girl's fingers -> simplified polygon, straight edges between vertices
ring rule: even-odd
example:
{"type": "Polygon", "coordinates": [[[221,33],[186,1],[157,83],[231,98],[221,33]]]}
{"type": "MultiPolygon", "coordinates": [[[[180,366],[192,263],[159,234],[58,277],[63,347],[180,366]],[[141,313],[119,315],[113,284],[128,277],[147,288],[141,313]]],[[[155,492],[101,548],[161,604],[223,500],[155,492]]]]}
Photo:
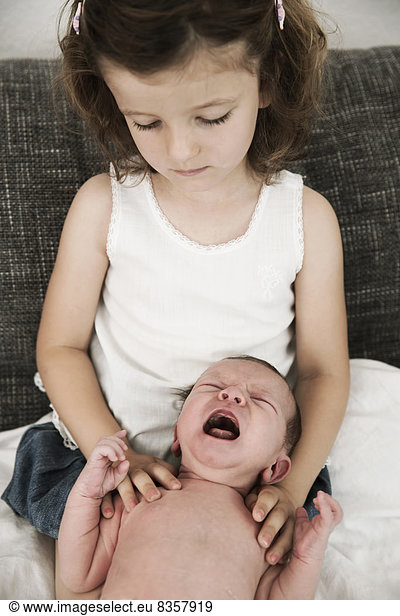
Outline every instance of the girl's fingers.
{"type": "Polygon", "coordinates": [[[107,493],[103,498],[101,506],[101,512],[104,518],[111,518],[114,514],[114,509],[112,497],[111,493],[107,493]]]}
{"type": "MultiPolygon", "coordinates": [[[[270,492],[265,489],[260,492],[254,505],[252,511],[252,516],[255,521],[260,522],[264,520],[267,515],[275,508],[275,510],[279,499],[279,495],[276,491],[270,492]]],[[[278,531],[284,520],[281,525],[277,526],[274,535],[278,531]]],[[[271,518],[269,514],[268,519],[271,518]]]]}
{"type": "Polygon", "coordinates": [[[247,508],[252,512],[257,501],[257,494],[256,494],[253,492],[252,492],[248,494],[245,499],[245,504],[247,508]]]}
{"type": "MultiPolygon", "coordinates": [[[[287,516],[287,512],[277,506],[269,514],[266,521],[263,525],[258,535],[258,541],[261,546],[265,548],[269,548],[273,542],[276,536],[280,531],[285,524],[288,518],[287,516]]],[[[253,518],[254,516],[255,507],[253,510],[253,518]]]]}
{"type": "Polygon", "coordinates": [[[180,481],[170,472],[166,466],[157,462],[155,462],[146,467],[146,471],[152,478],[156,480],[167,489],[180,489],[181,485],[180,481]]]}
{"type": "Polygon", "coordinates": [[[291,550],[292,546],[293,535],[294,527],[294,519],[289,518],[281,529],[279,536],[275,540],[271,547],[266,553],[265,559],[269,564],[274,565],[280,562],[283,557],[291,550]]]}
{"type": "Polygon", "coordinates": [[[174,476],[177,475],[178,471],[178,468],[174,465],[160,459],[156,458],[154,459],[155,463],[160,465],[167,469],[170,473],[170,474],[174,476]]]}
{"type": "Polygon", "coordinates": [[[130,474],[131,480],[137,489],[149,503],[161,497],[161,494],[159,490],[155,485],[150,476],[142,468],[131,470],[130,474]]]}
{"type": "Polygon", "coordinates": [[[128,474],[118,486],[117,489],[120,495],[123,502],[125,508],[128,512],[132,510],[138,503],[134,488],[130,478],[128,474]]]}

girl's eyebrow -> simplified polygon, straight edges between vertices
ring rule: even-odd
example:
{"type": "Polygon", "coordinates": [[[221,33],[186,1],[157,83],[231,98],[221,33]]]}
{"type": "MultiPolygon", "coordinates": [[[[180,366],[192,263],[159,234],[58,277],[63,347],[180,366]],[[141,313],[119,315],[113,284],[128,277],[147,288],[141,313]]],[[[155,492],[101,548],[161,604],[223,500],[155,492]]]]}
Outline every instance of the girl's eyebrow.
{"type": "Polygon", "coordinates": [[[229,103],[230,104],[236,102],[236,98],[218,98],[220,99],[215,99],[194,107],[192,110],[193,111],[201,109],[204,109],[209,107],[218,106],[229,103]]]}
{"type": "MultiPolygon", "coordinates": [[[[199,105],[192,108],[191,111],[195,111],[205,109],[210,107],[219,106],[226,104],[233,104],[237,100],[234,98],[227,98],[223,99],[214,99],[205,103],[199,105]]],[[[149,111],[147,112],[143,112],[134,110],[124,109],[120,109],[121,113],[125,116],[133,116],[131,115],[140,116],[145,116],[152,117],[157,115],[149,111]]]]}

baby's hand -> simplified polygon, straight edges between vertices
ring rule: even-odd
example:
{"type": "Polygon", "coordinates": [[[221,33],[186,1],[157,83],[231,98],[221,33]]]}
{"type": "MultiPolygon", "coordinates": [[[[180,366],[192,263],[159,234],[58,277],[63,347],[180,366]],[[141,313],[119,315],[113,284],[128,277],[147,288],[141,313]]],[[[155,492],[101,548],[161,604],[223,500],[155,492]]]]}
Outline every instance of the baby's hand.
{"type": "Polygon", "coordinates": [[[313,502],[320,513],[313,517],[310,522],[304,508],[298,508],[296,511],[296,519],[294,535],[293,558],[297,558],[304,562],[309,563],[322,560],[330,534],[336,525],[342,520],[343,514],[342,510],[338,502],[331,496],[319,490],[313,502]]]}
{"type": "Polygon", "coordinates": [[[88,459],[86,464],[77,482],[77,486],[81,494],[88,498],[99,499],[116,488],[126,476],[129,468],[129,463],[126,459],[125,452],[128,448],[122,439],[126,436],[126,430],[122,430],[111,436],[104,437],[97,443],[88,459]]]}
{"type": "Polygon", "coordinates": [[[265,557],[266,561],[272,565],[285,561],[292,548],[296,509],[285,489],[278,484],[265,486],[259,489],[258,496],[255,491],[250,493],[245,500],[247,506],[252,512],[253,519],[258,522],[264,522],[257,538],[258,542],[260,546],[267,549],[265,557]]]}
{"type": "MultiPolygon", "coordinates": [[[[156,481],[166,489],[171,490],[181,489],[180,481],[173,475],[178,472],[176,467],[156,457],[139,454],[130,449],[127,450],[126,457],[130,464],[129,475],[119,484],[118,489],[126,510],[129,511],[135,507],[138,502],[138,498],[136,491],[143,496],[146,501],[151,502],[160,498],[162,494],[154,482],[156,481]]],[[[114,511],[111,494],[103,499],[102,510],[103,516],[108,518],[112,516],[114,511]]]]}

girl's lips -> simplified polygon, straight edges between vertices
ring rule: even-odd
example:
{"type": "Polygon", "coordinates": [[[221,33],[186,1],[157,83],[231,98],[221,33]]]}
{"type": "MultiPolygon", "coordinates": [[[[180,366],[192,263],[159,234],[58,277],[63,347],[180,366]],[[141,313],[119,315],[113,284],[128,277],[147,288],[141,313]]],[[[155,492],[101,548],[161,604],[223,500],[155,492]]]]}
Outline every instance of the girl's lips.
{"type": "Polygon", "coordinates": [[[176,173],[180,175],[185,177],[189,177],[197,175],[205,171],[208,167],[206,166],[201,168],[189,170],[174,170],[175,172],[176,173]]]}

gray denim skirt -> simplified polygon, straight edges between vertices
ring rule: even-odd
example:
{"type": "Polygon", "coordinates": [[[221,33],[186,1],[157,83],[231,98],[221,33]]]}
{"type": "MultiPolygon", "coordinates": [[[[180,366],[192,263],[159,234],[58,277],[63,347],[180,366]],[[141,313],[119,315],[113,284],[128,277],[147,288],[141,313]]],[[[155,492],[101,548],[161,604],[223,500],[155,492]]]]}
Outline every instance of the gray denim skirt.
{"type": "Polygon", "coordinates": [[[56,539],[67,499],[70,491],[83,468],[86,461],[79,449],[72,450],[64,446],[63,439],[52,422],[31,426],[23,435],[17,450],[15,465],[12,479],[1,497],[17,514],[26,519],[39,531],[56,539]]]}

